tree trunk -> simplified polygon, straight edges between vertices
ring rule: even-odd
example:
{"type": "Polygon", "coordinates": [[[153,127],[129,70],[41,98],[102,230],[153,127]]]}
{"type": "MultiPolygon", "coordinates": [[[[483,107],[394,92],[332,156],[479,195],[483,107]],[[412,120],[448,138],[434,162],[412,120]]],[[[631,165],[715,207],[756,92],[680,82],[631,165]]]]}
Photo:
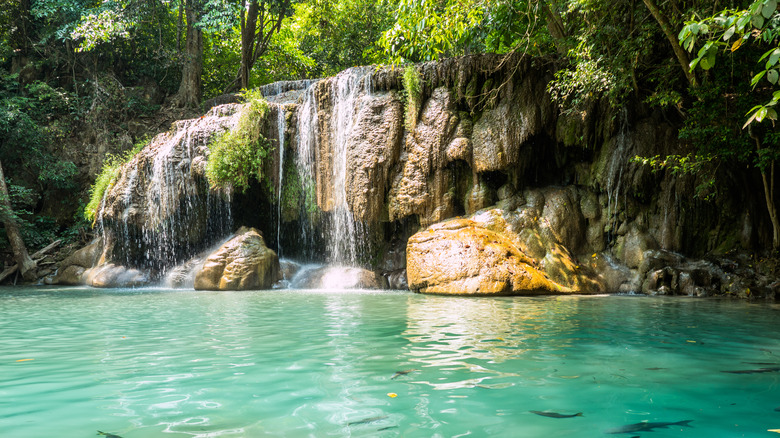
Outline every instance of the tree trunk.
{"type": "Polygon", "coordinates": [[[35,272],[37,265],[30,257],[19,230],[10,202],[2,168],[2,164],[0,161],[0,219],[3,223],[16,261],[20,269],[20,272],[25,280],[32,281],[36,279],[35,272]]]}
{"type": "Polygon", "coordinates": [[[184,6],[185,0],[179,0],[178,16],[177,23],[177,51],[181,51],[181,43],[183,28],[184,6]]]}
{"type": "Polygon", "coordinates": [[[654,0],[643,0],[653,16],[656,20],[667,38],[689,84],[694,87],[698,86],[695,75],[691,70],[690,65],[690,61],[686,53],[679,43],[676,32],[673,29],[667,18],[654,2],[654,0]]]}
{"type": "MultiPolygon", "coordinates": [[[[764,191],[766,205],[773,228],[773,249],[776,250],[780,249],[780,219],[774,200],[774,175],[775,163],[773,159],[770,164],[769,175],[764,167],[760,169],[764,191]]],[[[749,135],[755,142],[758,153],[762,148],[762,144],[758,136],[752,132],[752,126],[749,126],[749,135]]]]}
{"type": "Polygon", "coordinates": [[[182,74],[182,78],[178,92],[174,99],[174,105],[182,107],[196,107],[200,105],[201,91],[201,77],[203,65],[202,57],[203,53],[203,48],[202,31],[195,26],[199,19],[200,11],[199,0],[186,0],[185,7],[185,11],[187,24],[185,44],[185,50],[182,74]]]}
{"type": "Polygon", "coordinates": [[[773,185],[774,177],[774,160],[771,165],[771,170],[769,175],[764,171],[761,172],[762,179],[764,190],[765,200],[773,229],[773,249],[776,250],[780,249],[780,220],[774,200],[774,183],[773,185]]]}
{"type": "Polygon", "coordinates": [[[260,7],[256,1],[251,1],[246,14],[246,19],[241,21],[243,25],[241,29],[241,61],[239,75],[239,81],[241,89],[248,89],[249,83],[250,73],[252,65],[255,36],[257,28],[257,21],[260,10],[260,7]]]}
{"type": "Polygon", "coordinates": [[[541,7],[544,14],[548,31],[552,37],[557,50],[560,55],[567,55],[569,48],[566,42],[567,33],[562,19],[559,13],[555,9],[551,8],[547,1],[541,1],[541,7]]]}
{"type": "Polygon", "coordinates": [[[271,6],[265,1],[251,0],[245,12],[241,11],[240,23],[241,41],[241,59],[238,73],[233,81],[225,88],[225,92],[235,91],[239,88],[248,89],[251,71],[257,61],[268,49],[272,36],[280,30],[282,22],[290,6],[289,2],[280,3],[276,17],[272,13],[271,6]]]}

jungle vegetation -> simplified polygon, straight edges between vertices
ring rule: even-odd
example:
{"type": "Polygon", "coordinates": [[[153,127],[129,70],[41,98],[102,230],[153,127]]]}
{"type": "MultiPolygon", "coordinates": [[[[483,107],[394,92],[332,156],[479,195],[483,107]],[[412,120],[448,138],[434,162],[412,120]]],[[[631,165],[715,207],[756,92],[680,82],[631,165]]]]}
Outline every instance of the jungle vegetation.
{"type": "MultiPolygon", "coordinates": [[[[89,226],[82,213],[99,170],[79,171],[84,154],[96,155],[110,166],[149,133],[133,128],[178,107],[196,114],[203,100],[275,81],[323,77],[355,65],[390,63],[399,65],[477,53],[522,53],[554,59],[555,77],[548,90],[564,108],[573,110],[596,95],[616,106],[632,101],[673,114],[680,120],[681,135],[696,151],[686,157],[649,157],[646,162],[657,167],[673,166],[691,172],[706,172],[712,160],[735,160],[755,169],[765,180],[767,210],[775,227],[774,249],[780,246],[780,220],[775,208],[774,169],[778,154],[777,113],[780,52],[778,33],[780,14],[775,0],[313,0],[0,0],[0,160],[5,184],[0,185],[0,248],[10,254],[8,234],[18,234],[27,246],[38,249],[56,237],[79,238],[89,226]]],[[[414,68],[406,67],[408,84],[414,84],[414,68]]]]}

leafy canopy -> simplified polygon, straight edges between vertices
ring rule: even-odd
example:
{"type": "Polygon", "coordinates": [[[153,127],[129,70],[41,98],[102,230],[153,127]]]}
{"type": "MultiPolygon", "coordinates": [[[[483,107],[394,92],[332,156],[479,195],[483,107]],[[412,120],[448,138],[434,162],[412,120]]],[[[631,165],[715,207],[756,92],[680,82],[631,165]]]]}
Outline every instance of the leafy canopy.
{"type": "MultiPolygon", "coordinates": [[[[753,88],[760,87],[764,78],[773,89],[778,87],[780,78],[780,13],[777,0],[754,0],[746,9],[726,9],[715,15],[699,20],[689,20],[677,36],[686,51],[693,52],[699,43],[703,43],[697,52],[696,58],[691,61],[690,67],[693,71],[698,67],[706,71],[715,67],[719,53],[734,53],[744,47],[746,43],[752,42],[764,53],[754,61],[758,64],[758,73],[753,76],[750,83],[753,88]]],[[[743,127],[744,128],[754,122],[761,122],[765,119],[777,120],[778,116],[775,107],[780,100],[780,89],[772,92],[771,99],[752,107],[747,113],[748,118],[743,127]]]]}

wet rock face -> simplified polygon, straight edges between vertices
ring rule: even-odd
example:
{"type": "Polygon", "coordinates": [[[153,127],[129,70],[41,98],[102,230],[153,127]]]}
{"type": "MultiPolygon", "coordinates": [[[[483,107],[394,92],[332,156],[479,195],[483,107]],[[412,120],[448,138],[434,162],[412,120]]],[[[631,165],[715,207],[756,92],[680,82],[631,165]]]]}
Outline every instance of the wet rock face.
{"type": "Polygon", "coordinates": [[[149,284],[149,278],[147,274],[135,269],[109,263],[92,268],[88,270],[84,273],[85,283],[90,286],[102,288],[135,287],[143,286],[149,284]]]}
{"type": "Polygon", "coordinates": [[[537,263],[520,250],[506,234],[506,230],[494,231],[496,222],[491,225],[470,219],[453,219],[430,227],[426,230],[412,236],[409,240],[407,250],[407,275],[409,288],[420,292],[463,295],[526,295],[574,292],[569,288],[553,281],[536,267],[537,263]]]}
{"type": "Polygon", "coordinates": [[[106,263],[102,255],[104,246],[102,239],[97,239],[89,245],[77,251],[63,261],[59,268],[59,272],[52,282],[53,284],[72,285],[85,285],[102,288],[137,287],[149,284],[150,280],[148,274],[139,270],[112,263],[106,263]]]}
{"type": "Polygon", "coordinates": [[[459,120],[456,114],[452,94],[448,89],[441,87],[436,89],[423,106],[420,118],[413,131],[407,134],[405,144],[400,157],[400,171],[395,173],[389,195],[389,216],[391,220],[400,219],[414,214],[419,215],[421,224],[426,225],[440,221],[455,215],[454,205],[455,197],[452,188],[452,171],[446,167],[446,151],[455,132],[459,120]]]}
{"type": "Polygon", "coordinates": [[[643,266],[639,269],[646,273],[641,292],[652,295],[683,295],[695,297],[702,297],[720,293],[723,286],[727,287],[733,283],[732,279],[719,267],[713,263],[703,260],[688,260],[678,254],[660,250],[647,250],[644,255],[643,266]]]}
{"type": "Polygon", "coordinates": [[[279,261],[275,252],[267,248],[261,234],[255,229],[242,228],[233,238],[223,245],[215,252],[208,256],[201,270],[196,273],[194,285],[195,290],[241,290],[268,289],[281,278],[279,261]]]}
{"type": "Polygon", "coordinates": [[[520,164],[520,149],[530,137],[541,132],[547,110],[541,106],[550,99],[546,97],[544,88],[534,76],[530,75],[517,85],[512,81],[508,81],[502,91],[503,95],[496,106],[485,111],[480,119],[474,123],[472,141],[474,171],[479,172],[502,170],[520,164]]]}
{"type": "Polygon", "coordinates": [[[395,92],[365,97],[357,116],[355,126],[348,138],[347,152],[346,199],[355,218],[367,222],[376,222],[380,219],[384,204],[384,195],[388,189],[390,170],[399,156],[403,127],[403,108],[395,92]]]}
{"type": "Polygon", "coordinates": [[[213,108],[205,115],[197,119],[177,121],[171,131],[159,135],[122,168],[116,182],[106,193],[98,221],[102,225],[105,245],[103,261],[156,272],[169,267],[211,244],[213,239],[224,236],[231,226],[227,194],[210,190],[205,177],[205,166],[209,153],[208,145],[214,137],[236,125],[241,105],[231,104],[213,108]]]}
{"type": "Polygon", "coordinates": [[[588,199],[593,195],[585,189],[551,187],[543,189],[527,190],[521,195],[510,195],[501,189],[503,199],[495,206],[479,211],[465,219],[452,219],[435,225],[410,237],[407,248],[407,268],[409,288],[423,292],[466,294],[499,294],[526,295],[544,293],[592,293],[605,291],[607,286],[620,286],[631,281],[631,273],[617,270],[594,269],[600,266],[585,252],[593,250],[583,238],[588,233],[594,234],[604,227],[596,218],[601,214],[597,211],[587,211],[587,219],[582,212],[580,199],[588,199]],[[589,259],[589,263],[580,263],[575,255],[580,255],[580,259],[589,259]]]}

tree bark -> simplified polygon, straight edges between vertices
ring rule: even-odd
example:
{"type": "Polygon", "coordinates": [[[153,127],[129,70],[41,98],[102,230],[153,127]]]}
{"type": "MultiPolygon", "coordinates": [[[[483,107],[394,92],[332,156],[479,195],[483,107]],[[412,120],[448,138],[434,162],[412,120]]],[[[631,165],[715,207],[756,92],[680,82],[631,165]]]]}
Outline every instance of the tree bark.
{"type": "Polygon", "coordinates": [[[677,38],[677,34],[673,29],[667,18],[656,4],[654,0],[643,0],[653,16],[660,26],[663,32],[667,38],[689,84],[694,87],[698,86],[695,74],[691,71],[689,58],[685,50],[681,47],[677,38]]]}
{"type": "MultiPolygon", "coordinates": [[[[257,29],[257,22],[260,11],[260,6],[257,1],[251,1],[247,10],[246,16],[241,18],[241,55],[239,75],[239,82],[242,89],[248,89],[250,73],[252,66],[253,55],[255,34],[257,29]]],[[[262,35],[262,27],[260,30],[262,35]]]]}
{"type": "Polygon", "coordinates": [[[280,0],[279,9],[274,16],[272,12],[270,2],[252,0],[245,11],[241,11],[240,23],[241,41],[241,59],[238,73],[235,79],[226,87],[225,92],[234,91],[238,88],[248,89],[251,71],[257,61],[268,49],[272,36],[280,30],[282,22],[289,9],[289,2],[280,0]]]}
{"type": "Polygon", "coordinates": [[[773,229],[773,249],[775,250],[780,249],[780,220],[774,200],[774,183],[773,185],[774,177],[774,160],[771,165],[771,170],[769,176],[764,170],[761,173],[766,203],[773,229]]]}
{"type": "Polygon", "coordinates": [[[182,107],[195,107],[199,106],[201,97],[201,78],[203,66],[203,48],[202,31],[194,25],[199,21],[200,11],[199,0],[186,0],[185,7],[185,12],[187,24],[185,43],[185,47],[184,60],[182,70],[182,78],[178,92],[173,101],[174,105],[182,107]]]}
{"type": "MultiPolygon", "coordinates": [[[[765,198],[765,202],[773,229],[773,250],[780,249],[780,220],[774,199],[774,173],[775,163],[773,159],[770,165],[769,174],[767,174],[767,170],[763,168],[760,169],[764,191],[765,198]]],[[[750,136],[755,142],[758,153],[762,148],[762,144],[759,138],[752,130],[752,126],[748,127],[750,136]]]]}
{"type": "Polygon", "coordinates": [[[19,267],[23,278],[28,281],[32,281],[36,279],[35,272],[37,265],[30,257],[21,235],[11,206],[2,168],[2,164],[0,161],[0,219],[3,223],[16,261],[19,267]]]}
{"type": "Polygon", "coordinates": [[[567,55],[569,48],[566,42],[567,33],[562,18],[559,13],[548,5],[547,1],[541,1],[541,7],[544,14],[547,27],[549,32],[553,39],[553,42],[557,50],[560,55],[567,55]]]}

